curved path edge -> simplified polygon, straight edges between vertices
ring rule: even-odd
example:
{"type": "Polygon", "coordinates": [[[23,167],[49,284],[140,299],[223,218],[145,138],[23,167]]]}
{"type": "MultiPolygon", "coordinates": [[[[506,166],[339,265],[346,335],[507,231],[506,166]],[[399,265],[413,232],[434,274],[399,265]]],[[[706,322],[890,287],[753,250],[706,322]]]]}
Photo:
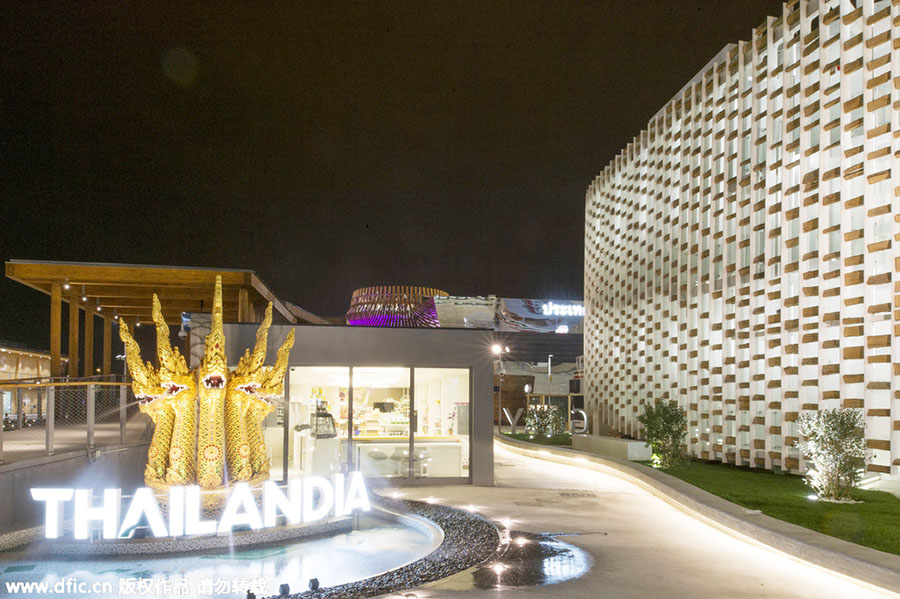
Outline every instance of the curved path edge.
{"type": "Polygon", "coordinates": [[[900,556],[895,555],[846,541],[771,517],[728,501],[665,473],[640,464],[572,449],[539,445],[495,435],[495,439],[506,448],[520,455],[564,464],[591,468],[632,482],[677,508],[733,536],[768,546],[792,557],[892,593],[900,592],[900,556]]]}

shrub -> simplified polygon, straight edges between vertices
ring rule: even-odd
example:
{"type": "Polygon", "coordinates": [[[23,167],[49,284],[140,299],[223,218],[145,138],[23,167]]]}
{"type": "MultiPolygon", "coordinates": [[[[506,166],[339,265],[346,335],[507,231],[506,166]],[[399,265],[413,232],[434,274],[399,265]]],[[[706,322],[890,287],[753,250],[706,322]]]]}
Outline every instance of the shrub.
{"type": "Polygon", "coordinates": [[[846,408],[803,413],[798,420],[800,434],[804,439],[796,444],[809,462],[806,474],[806,482],[820,498],[839,501],[849,499],[850,490],[858,483],[864,469],[867,451],[864,433],[865,422],[861,410],[846,408]]]}
{"type": "Polygon", "coordinates": [[[638,416],[638,420],[644,428],[644,439],[647,445],[652,448],[654,456],[654,463],[664,468],[668,468],[683,462],[685,458],[684,441],[687,433],[686,428],[687,419],[686,414],[675,400],[666,401],[659,399],[652,404],[646,404],[643,412],[638,416]]]}
{"type": "Polygon", "coordinates": [[[543,406],[529,406],[526,414],[525,423],[526,431],[536,436],[543,437],[552,437],[566,432],[566,419],[562,409],[558,406],[553,405],[543,406]]]}

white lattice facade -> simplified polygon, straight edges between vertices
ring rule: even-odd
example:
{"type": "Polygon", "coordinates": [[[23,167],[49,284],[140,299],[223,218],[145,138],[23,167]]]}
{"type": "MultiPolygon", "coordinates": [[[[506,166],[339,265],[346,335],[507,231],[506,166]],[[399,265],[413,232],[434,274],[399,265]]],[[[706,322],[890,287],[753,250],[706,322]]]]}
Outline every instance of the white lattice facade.
{"type": "Polygon", "coordinates": [[[798,416],[803,412],[842,406],[864,409],[872,472],[900,474],[900,0],[795,0],[784,5],[783,14],[754,30],[750,41],[725,47],[598,176],[587,191],[585,249],[585,391],[594,422],[629,434],[639,434],[636,418],[643,403],[659,398],[677,399],[689,414],[688,444],[693,454],[711,460],[803,471],[804,463],[796,448],[798,416]]]}

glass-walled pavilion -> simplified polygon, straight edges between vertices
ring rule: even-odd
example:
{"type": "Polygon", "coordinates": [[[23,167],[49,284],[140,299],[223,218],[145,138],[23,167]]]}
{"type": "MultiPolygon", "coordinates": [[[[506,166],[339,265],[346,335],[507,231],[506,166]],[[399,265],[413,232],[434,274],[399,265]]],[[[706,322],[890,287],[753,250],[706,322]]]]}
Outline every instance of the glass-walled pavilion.
{"type": "MultiPolygon", "coordinates": [[[[265,420],[265,438],[274,477],[328,476],[333,473],[360,470],[369,478],[392,479],[406,484],[493,483],[492,422],[492,339],[488,331],[444,329],[395,329],[330,326],[298,326],[285,381],[285,402],[265,420]]],[[[252,344],[258,325],[225,325],[229,362],[237,362],[239,349],[252,344]]],[[[274,325],[269,334],[269,353],[273,355],[291,327],[274,325]]]]}

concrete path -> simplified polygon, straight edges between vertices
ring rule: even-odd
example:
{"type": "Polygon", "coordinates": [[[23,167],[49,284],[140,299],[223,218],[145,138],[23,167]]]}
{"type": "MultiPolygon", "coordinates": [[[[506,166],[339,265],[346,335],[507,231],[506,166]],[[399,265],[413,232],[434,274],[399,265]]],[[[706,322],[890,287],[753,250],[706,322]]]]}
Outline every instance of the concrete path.
{"type": "Polygon", "coordinates": [[[569,599],[627,598],[844,599],[865,599],[877,597],[900,597],[809,564],[755,542],[737,538],[697,520],[640,487],[609,474],[517,455],[495,442],[495,488],[462,486],[396,489],[406,498],[431,499],[456,507],[474,505],[480,513],[498,523],[509,518],[512,530],[536,533],[581,533],[560,539],[584,549],[594,560],[593,567],[582,577],[555,585],[532,587],[489,589],[473,589],[471,574],[463,573],[450,579],[391,597],[403,597],[412,592],[418,599],[477,597],[565,597],[569,599]],[[560,491],[583,491],[563,495],[560,491]]]}

